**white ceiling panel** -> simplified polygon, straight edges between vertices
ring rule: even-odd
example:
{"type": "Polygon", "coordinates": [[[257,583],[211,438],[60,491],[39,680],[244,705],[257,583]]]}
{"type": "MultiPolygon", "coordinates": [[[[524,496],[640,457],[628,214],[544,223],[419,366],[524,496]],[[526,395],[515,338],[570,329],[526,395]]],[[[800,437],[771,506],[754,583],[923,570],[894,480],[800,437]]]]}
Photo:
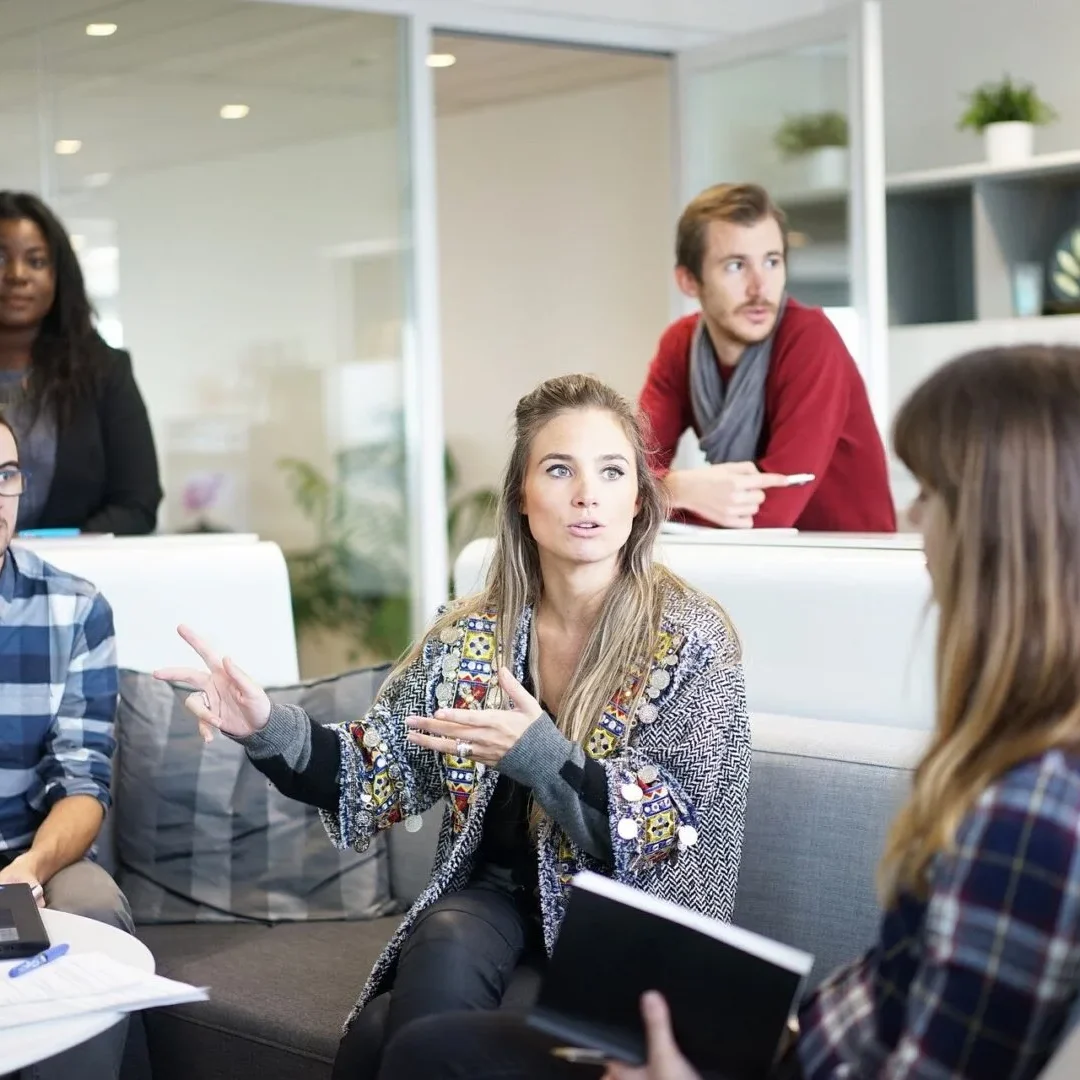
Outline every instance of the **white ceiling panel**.
{"type": "MultiPolygon", "coordinates": [[[[80,139],[82,151],[70,157],[46,156],[63,192],[80,191],[88,176],[106,173],[116,176],[394,126],[399,122],[402,46],[398,19],[316,7],[251,3],[241,0],[0,0],[0,46],[6,61],[0,68],[0,187],[35,176],[44,150],[58,139],[80,139]],[[84,33],[88,22],[115,22],[119,31],[111,37],[91,38],[84,33]],[[250,105],[248,118],[226,122],[218,116],[222,104],[250,105]]],[[[654,57],[479,38],[449,36],[437,39],[436,51],[455,53],[457,64],[435,72],[438,110],[443,115],[663,73],[667,62],[654,57]]]]}

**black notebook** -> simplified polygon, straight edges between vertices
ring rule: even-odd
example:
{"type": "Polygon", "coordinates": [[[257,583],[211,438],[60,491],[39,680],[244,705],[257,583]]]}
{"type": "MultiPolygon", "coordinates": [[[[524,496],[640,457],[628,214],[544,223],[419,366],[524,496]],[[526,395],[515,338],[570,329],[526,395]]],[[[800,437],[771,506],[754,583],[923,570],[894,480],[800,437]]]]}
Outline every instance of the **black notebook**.
{"type": "Polygon", "coordinates": [[[561,1046],[597,1051],[602,1057],[640,1065],[645,1059],[645,1041],[639,999],[645,990],[658,990],[667,999],[677,1040],[684,1055],[698,1070],[730,1080],[758,1080],[769,1074],[789,1017],[797,1004],[814,959],[809,954],[689,910],[587,871],[575,877],[566,917],[528,1023],[554,1037],[561,1046]]]}

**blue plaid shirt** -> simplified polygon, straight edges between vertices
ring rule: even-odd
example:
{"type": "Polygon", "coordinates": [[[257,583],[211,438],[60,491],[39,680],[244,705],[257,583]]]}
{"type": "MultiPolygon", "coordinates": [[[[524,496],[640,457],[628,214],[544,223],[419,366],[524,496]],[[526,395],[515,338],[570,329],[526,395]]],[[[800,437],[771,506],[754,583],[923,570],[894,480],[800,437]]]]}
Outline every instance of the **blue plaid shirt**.
{"type": "Polygon", "coordinates": [[[933,862],[927,900],[905,894],[883,918],[879,944],[857,963],[833,976],[808,1000],[801,1011],[798,1055],[805,1080],[1034,1080],[1055,1049],[1080,989],[1080,756],[1054,750],[1009,772],[984,793],[959,828],[954,850],[933,862]]]}
{"type": "Polygon", "coordinates": [[[112,612],[107,602],[91,584],[46,563],[29,550],[8,550],[0,570],[0,861],[29,847],[39,826],[55,802],[70,795],[91,795],[108,807],[118,682],[112,612]]]}

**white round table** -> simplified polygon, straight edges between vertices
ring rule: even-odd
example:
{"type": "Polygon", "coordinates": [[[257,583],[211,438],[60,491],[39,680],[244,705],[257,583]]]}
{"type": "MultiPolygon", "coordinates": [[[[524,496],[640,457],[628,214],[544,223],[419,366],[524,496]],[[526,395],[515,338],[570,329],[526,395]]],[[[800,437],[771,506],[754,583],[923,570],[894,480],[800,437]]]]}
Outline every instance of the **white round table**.
{"type": "MultiPolygon", "coordinates": [[[[7,1030],[0,1030],[0,1061],[5,1073],[14,1072],[78,1045],[105,1031],[123,1018],[123,1013],[107,1012],[61,1020],[44,1022],[7,1030]]],[[[41,914],[52,944],[68,943],[73,953],[98,952],[150,974],[155,972],[155,962],[151,951],[133,936],[109,926],[77,915],[45,909],[41,914]]],[[[0,962],[0,978],[5,978],[7,971],[18,961],[0,962]]]]}

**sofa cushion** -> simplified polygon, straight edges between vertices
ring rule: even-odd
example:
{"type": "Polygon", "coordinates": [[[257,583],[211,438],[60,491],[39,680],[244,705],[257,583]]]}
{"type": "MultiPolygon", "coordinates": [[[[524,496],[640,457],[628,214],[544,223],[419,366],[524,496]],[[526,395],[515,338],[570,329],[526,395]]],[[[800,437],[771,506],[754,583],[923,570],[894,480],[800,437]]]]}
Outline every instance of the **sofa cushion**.
{"type": "MultiPolygon", "coordinates": [[[[281,924],[271,927],[250,925],[152,926],[139,928],[138,935],[155,955],[159,974],[210,989],[210,1001],[144,1013],[149,1049],[154,1062],[154,1080],[227,1080],[247,1076],[268,1080],[327,1080],[344,1023],[372,967],[400,919],[393,916],[362,923],[281,924]]],[[[524,968],[514,975],[504,1004],[509,1008],[526,1008],[534,1001],[540,981],[536,969],[524,968]]]]}
{"type": "Polygon", "coordinates": [[[811,953],[816,957],[811,983],[817,983],[839,965],[857,957],[876,940],[879,916],[874,879],[890,822],[910,789],[912,771],[925,747],[928,733],[906,729],[756,714],[751,717],[754,752],[735,923],[811,953]]]}
{"type": "MultiPolygon", "coordinates": [[[[139,924],[239,920],[282,921],[374,918],[400,909],[390,895],[386,838],[378,836],[364,854],[334,849],[314,809],[280,795],[248,760],[241,746],[222,736],[204,745],[192,716],[182,707],[186,693],[154,680],[150,675],[125,670],[121,673],[118,718],[119,753],[114,820],[120,881],[139,924]]],[[[268,692],[273,701],[300,704],[317,722],[329,723],[360,716],[367,710],[388,670],[383,666],[268,692]]]]}

